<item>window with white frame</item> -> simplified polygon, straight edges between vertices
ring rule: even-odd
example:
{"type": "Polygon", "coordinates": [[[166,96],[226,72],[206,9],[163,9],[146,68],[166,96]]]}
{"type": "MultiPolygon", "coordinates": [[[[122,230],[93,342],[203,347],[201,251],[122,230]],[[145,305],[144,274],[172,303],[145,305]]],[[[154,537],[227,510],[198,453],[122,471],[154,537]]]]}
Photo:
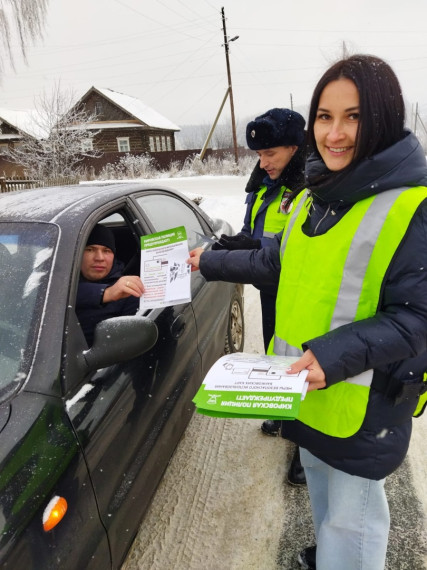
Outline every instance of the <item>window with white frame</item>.
{"type": "Polygon", "coordinates": [[[162,151],[166,151],[166,140],[165,136],[162,136],[161,139],[162,147],[162,151]]]}
{"type": "Polygon", "coordinates": [[[172,137],[168,136],[166,137],[167,149],[169,151],[173,150],[172,149],[171,142],[171,138],[172,137]]]}
{"type": "Polygon", "coordinates": [[[86,152],[93,151],[93,140],[91,139],[87,139],[82,141],[82,152],[86,152]]]}
{"type": "Polygon", "coordinates": [[[100,101],[96,101],[95,104],[95,113],[96,115],[100,115],[102,113],[103,107],[102,102],[100,101]]]}
{"type": "Polygon", "coordinates": [[[118,151],[121,152],[129,152],[130,150],[130,148],[129,137],[117,137],[118,151]]]}
{"type": "Polygon", "coordinates": [[[155,141],[153,136],[150,136],[149,138],[149,142],[150,152],[155,152],[155,141]]]}
{"type": "Polygon", "coordinates": [[[160,138],[159,136],[156,136],[156,149],[157,151],[161,151],[161,147],[160,138]]]}

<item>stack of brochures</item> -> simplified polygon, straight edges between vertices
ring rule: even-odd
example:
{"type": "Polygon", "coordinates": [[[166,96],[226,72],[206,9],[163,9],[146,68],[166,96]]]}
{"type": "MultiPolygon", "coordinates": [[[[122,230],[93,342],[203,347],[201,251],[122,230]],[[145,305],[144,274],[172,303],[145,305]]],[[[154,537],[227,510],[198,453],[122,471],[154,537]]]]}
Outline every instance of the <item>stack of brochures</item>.
{"type": "Polygon", "coordinates": [[[291,420],[298,417],[300,402],[304,398],[308,385],[306,378],[308,371],[304,370],[296,374],[289,374],[285,372],[298,357],[260,355],[243,353],[233,353],[222,357],[212,366],[193,400],[199,413],[216,417],[274,419],[284,419],[291,420]]]}

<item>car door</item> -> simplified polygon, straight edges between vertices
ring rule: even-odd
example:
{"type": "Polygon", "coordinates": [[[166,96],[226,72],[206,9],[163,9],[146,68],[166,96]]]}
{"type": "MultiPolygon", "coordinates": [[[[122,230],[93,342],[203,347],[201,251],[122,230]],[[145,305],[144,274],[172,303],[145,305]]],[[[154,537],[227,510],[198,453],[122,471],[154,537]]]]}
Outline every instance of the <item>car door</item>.
{"type": "MultiPolygon", "coordinates": [[[[70,294],[67,333],[65,339],[64,380],[68,413],[84,452],[98,503],[99,512],[108,534],[114,569],[120,565],[174,449],[193,412],[192,397],[201,375],[200,357],[197,351],[197,339],[194,315],[189,305],[168,307],[149,311],[146,317],[156,324],[158,331],[158,341],[148,352],[139,357],[94,371],[81,378],[74,364],[88,348],[80,329],[74,309],[81,257],[90,229],[102,218],[116,219],[111,228],[127,229],[134,251],[138,253],[140,236],[150,231],[137,210],[123,204],[113,210],[93,213],[82,230],[75,260],[74,276],[70,294]]],[[[128,339],[124,338],[119,341],[125,346],[128,339]]]]}
{"type": "MultiPolygon", "coordinates": [[[[191,286],[192,304],[197,326],[198,347],[202,360],[202,378],[215,361],[223,354],[231,300],[235,285],[223,282],[207,282],[199,271],[191,273],[191,286]]],[[[185,226],[190,251],[196,247],[204,246],[208,243],[204,237],[212,237],[213,232],[199,208],[175,194],[160,191],[156,193],[151,192],[136,196],[136,202],[152,225],[155,231],[161,231],[180,226],[185,226]]]]}
{"type": "Polygon", "coordinates": [[[64,407],[60,392],[58,379],[61,360],[61,348],[66,302],[66,291],[62,285],[68,282],[67,265],[59,251],[60,228],[54,223],[9,221],[0,223],[0,242],[2,277],[0,281],[0,438],[0,569],[48,570],[84,568],[90,570],[109,567],[110,555],[106,533],[98,516],[96,503],[85,461],[64,407]],[[56,517],[55,524],[44,527],[51,509],[60,496],[65,505],[64,518],[56,517]]]}

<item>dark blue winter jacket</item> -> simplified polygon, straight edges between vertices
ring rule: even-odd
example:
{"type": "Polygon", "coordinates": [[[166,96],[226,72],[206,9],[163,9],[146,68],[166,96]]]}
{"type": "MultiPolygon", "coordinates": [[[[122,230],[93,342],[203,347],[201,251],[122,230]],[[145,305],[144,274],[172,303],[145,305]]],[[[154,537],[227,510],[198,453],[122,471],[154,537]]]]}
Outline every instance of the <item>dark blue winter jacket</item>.
{"type": "MultiPolygon", "coordinates": [[[[327,386],[370,369],[374,369],[372,394],[364,423],[357,434],[349,438],[334,438],[316,431],[298,421],[283,422],[282,435],[296,442],[330,465],[351,474],[373,479],[382,479],[398,467],[406,455],[411,434],[412,418],[422,377],[427,367],[427,201],[424,200],[415,214],[386,274],[377,313],[374,317],[345,325],[315,339],[307,339],[303,347],[311,349],[325,372],[327,386]],[[389,437],[379,437],[386,429],[389,437]]],[[[354,203],[371,195],[404,186],[427,185],[427,168],[425,154],[415,136],[408,131],[402,140],[375,156],[363,161],[354,169],[329,185],[312,184],[326,174],[324,162],[316,156],[311,156],[306,165],[307,187],[316,187],[313,197],[313,205],[303,226],[304,233],[314,238],[327,231],[345,216],[354,203]]],[[[209,251],[201,254],[200,269],[206,280],[221,280],[244,283],[274,283],[278,281],[280,270],[280,236],[272,247],[249,251],[209,251]]]]}
{"type": "Polygon", "coordinates": [[[88,281],[81,275],[78,288],[76,304],[76,313],[84,334],[89,346],[92,345],[95,326],[100,322],[111,317],[131,315],[135,314],[139,306],[139,299],[133,296],[103,304],[102,300],[105,289],[115,283],[123,274],[124,264],[120,261],[115,259],[110,273],[101,281],[88,281]]]}

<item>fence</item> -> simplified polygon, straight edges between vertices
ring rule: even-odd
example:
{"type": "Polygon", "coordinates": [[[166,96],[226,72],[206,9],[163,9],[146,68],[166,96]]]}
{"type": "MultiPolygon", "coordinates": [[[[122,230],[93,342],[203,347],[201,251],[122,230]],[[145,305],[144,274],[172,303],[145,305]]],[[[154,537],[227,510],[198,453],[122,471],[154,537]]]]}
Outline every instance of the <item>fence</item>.
{"type": "Polygon", "coordinates": [[[52,186],[60,186],[78,184],[80,180],[76,177],[59,177],[43,180],[37,180],[24,178],[20,179],[7,179],[4,177],[0,177],[0,193],[11,192],[11,191],[28,189],[49,187],[52,186]]]}
{"type": "MultiPolygon", "coordinates": [[[[183,165],[187,159],[199,154],[201,149],[193,149],[191,150],[181,150],[158,152],[132,152],[128,153],[135,156],[143,156],[147,155],[151,157],[155,160],[155,168],[161,170],[169,170],[171,163],[178,163],[183,165]]],[[[114,165],[118,163],[127,153],[121,152],[114,152],[103,152],[102,156],[96,157],[85,157],[82,163],[87,168],[87,175],[88,179],[94,179],[102,170],[108,164],[114,165]]],[[[220,159],[225,156],[234,154],[234,148],[229,149],[220,149],[216,150],[210,149],[206,150],[205,158],[212,156],[220,159]]],[[[240,146],[238,150],[239,156],[254,155],[254,152],[240,146]]]]}

